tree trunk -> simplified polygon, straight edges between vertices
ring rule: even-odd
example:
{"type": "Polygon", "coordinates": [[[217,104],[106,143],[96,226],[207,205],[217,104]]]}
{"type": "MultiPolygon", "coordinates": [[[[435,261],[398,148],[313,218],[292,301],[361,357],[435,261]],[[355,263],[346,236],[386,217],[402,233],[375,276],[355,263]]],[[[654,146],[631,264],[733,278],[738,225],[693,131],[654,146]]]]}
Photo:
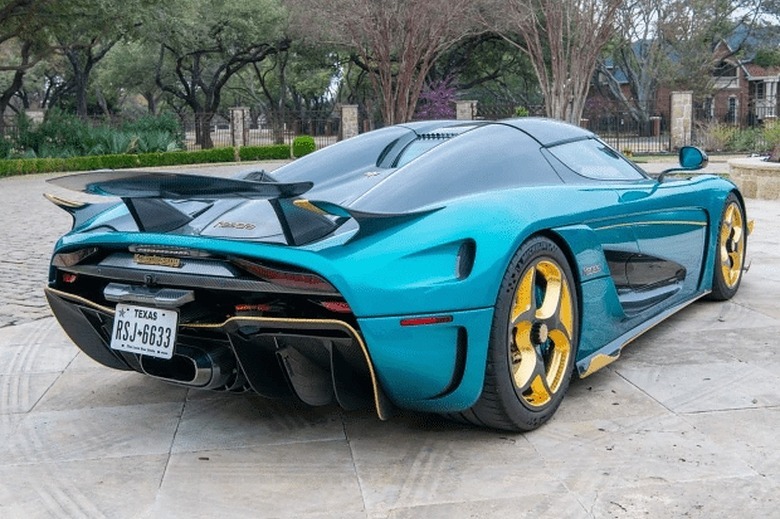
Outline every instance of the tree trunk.
{"type": "Polygon", "coordinates": [[[286,92],[287,88],[286,83],[286,78],[287,52],[282,52],[277,54],[277,63],[279,67],[279,75],[280,87],[278,103],[277,123],[278,127],[275,130],[274,140],[276,144],[284,144],[284,127],[286,120],[286,92]]]}
{"type": "Polygon", "coordinates": [[[81,64],[77,51],[69,51],[67,55],[72,65],[73,71],[73,84],[76,102],[76,113],[79,117],[86,118],[88,114],[87,93],[88,81],[88,77],[91,67],[81,64]]]}
{"type": "Polygon", "coordinates": [[[150,115],[157,115],[157,99],[153,92],[147,92],[142,95],[147,103],[147,110],[150,115]]]}
{"type": "Polygon", "coordinates": [[[205,113],[195,113],[195,136],[196,144],[200,146],[203,149],[210,149],[214,147],[213,141],[211,137],[210,126],[213,118],[213,114],[205,113]]]}

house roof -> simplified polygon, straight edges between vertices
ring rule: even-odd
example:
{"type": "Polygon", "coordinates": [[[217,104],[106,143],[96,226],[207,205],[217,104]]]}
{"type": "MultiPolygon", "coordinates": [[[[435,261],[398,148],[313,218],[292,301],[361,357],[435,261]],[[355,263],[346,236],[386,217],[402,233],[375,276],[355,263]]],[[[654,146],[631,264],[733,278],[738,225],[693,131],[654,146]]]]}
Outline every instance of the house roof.
{"type": "Polygon", "coordinates": [[[748,79],[762,77],[776,77],[780,76],[780,66],[775,66],[765,67],[752,63],[745,63],[744,66],[748,76],[748,79]]]}

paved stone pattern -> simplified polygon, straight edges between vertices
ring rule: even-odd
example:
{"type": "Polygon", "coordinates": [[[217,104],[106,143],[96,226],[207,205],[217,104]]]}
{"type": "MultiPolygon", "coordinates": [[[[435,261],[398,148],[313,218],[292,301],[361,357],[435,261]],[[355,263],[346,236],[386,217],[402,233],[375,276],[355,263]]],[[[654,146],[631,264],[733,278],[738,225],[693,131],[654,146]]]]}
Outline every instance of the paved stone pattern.
{"type": "Polygon", "coordinates": [[[27,322],[50,315],[42,290],[48,278],[48,267],[52,249],[56,239],[70,228],[70,216],[44,199],[42,195],[45,189],[44,176],[25,176],[0,179],[0,268],[0,327],[27,322]]]}
{"type": "Polygon", "coordinates": [[[184,389],[138,375],[102,368],[77,351],[51,316],[37,319],[36,301],[47,272],[32,260],[47,261],[53,238],[68,226],[67,217],[38,199],[43,188],[42,177],[0,180],[0,200],[3,204],[3,268],[15,273],[0,280],[5,315],[16,324],[0,328],[0,517],[177,518],[243,517],[372,519],[494,517],[638,518],[642,517],[687,518],[777,517],[780,506],[780,356],[777,339],[780,334],[780,201],[748,200],[748,216],[757,220],[748,248],[753,263],[735,299],[724,303],[698,302],[631,343],[620,360],[587,379],[574,381],[557,415],[541,429],[521,436],[457,425],[434,416],[404,413],[382,423],[369,411],[345,413],[333,407],[313,408],[246,395],[210,393],[184,389]],[[24,303],[6,311],[12,293],[24,303]],[[26,230],[14,235],[8,225],[26,230]]]}

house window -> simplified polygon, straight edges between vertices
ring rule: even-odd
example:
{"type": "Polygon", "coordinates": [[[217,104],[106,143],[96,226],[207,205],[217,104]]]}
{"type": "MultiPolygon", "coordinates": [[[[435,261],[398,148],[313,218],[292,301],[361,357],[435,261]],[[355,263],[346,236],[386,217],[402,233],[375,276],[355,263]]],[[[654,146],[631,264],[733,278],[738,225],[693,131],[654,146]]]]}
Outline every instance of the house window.
{"type": "Polygon", "coordinates": [[[763,82],[759,82],[755,83],[755,95],[756,99],[762,100],[765,99],[765,83],[763,82]]]}
{"type": "Polygon", "coordinates": [[[735,66],[724,61],[723,61],[716,65],[712,74],[716,77],[737,77],[737,70],[735,66]]]}
{"type": "Polygon", "coordinates": [[[737,101],[736,97],[731,96],[728,100],[728,109],[726,119],[727,122],[732,123],[737,123],[737,101]]]}

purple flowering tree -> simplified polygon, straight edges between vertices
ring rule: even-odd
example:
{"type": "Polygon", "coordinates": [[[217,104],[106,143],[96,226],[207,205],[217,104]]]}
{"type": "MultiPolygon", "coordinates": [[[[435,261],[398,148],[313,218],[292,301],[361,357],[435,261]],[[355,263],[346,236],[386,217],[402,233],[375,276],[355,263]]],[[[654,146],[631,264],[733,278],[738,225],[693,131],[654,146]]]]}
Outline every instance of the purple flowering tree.
{"type": "Polygon", "coordinates": [[[455,105],[457,91],[453,83],[454,81],[452,76],[447,77],[427,84],[421,93],[414,116],[415,120],[446,119],[454,119],[456,114],[455,105]]]}

